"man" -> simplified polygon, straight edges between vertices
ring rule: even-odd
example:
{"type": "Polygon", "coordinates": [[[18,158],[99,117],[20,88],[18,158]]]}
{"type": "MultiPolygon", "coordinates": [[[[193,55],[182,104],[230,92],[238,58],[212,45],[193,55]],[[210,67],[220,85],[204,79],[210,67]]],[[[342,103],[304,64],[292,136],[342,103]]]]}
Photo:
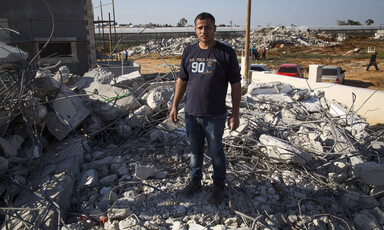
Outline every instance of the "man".
{"type": "Polygon", "coordinates": [[[209,156],[211,157],[214,171],[212,176],[213,180],[213,188],[209,200],[213,204],[220,204],[224,198],[225,179],[226,169],[226,160],[223,148],[222,137],[224,131],[226,118],[226,108],[225,101],[228,85],[231,84],[232,108],[232,113],[227,121],[231,132],[239,127],[239,110],[241,95],[241,87],[240,82],[241,78],[236,53],[232,48],[215,40],[214,35],[216,30],[215,19],[211,14],[205,12],[198,15],[195,19],[195,31],[198,38],[199,42],[185,48],[182,56],[180,74],[177,80],[173,105],[170,114],[170,119],[174,122],[178,122],[178,106],[185,92],[187,91],[185,106],[185,119],[187,134],[190,144],[190,152],[191,150],[190,162],[191,182],[182,190],[181,194],[187,197],[191,196],[201,188],[204,145],[206,140],[208,144],[209,156]]]}
{"type": "Polygon", "coordinates": [[[369,71],[370,66],[374,65],[374,66],[377,72],[379,69],[376,62],[376,52],[375,52],[371,55],[370,60],[370,61],[367,67],[366,71],[369,71]]]}

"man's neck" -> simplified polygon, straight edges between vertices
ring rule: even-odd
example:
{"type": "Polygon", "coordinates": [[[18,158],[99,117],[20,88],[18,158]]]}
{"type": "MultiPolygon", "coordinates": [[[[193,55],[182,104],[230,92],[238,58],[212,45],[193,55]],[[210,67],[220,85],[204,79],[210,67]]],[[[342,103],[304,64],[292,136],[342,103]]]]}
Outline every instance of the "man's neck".
{"type": "Polygon", "coordinates": [[[204,43],[200,41],[199,43],[199,47],[202,49],[208,49],[212,47],[216,44],[216,42],[214,39],[212,42],[208,43],[204,43]]]}

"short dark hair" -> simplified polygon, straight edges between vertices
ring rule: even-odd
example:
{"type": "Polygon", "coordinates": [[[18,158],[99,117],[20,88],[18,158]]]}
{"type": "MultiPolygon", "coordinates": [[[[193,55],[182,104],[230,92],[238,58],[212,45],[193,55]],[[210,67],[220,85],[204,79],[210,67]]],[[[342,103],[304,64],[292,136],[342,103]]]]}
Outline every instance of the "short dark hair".
{"type": "Polygon", "coordinates": [[[198,15],[196,17],[194,22],[196,26],[196,20],[200,19],[199,20],[211,19],[211,20],[215,26],[215,19],[213,15],[209,13],[205,12],[203,12],[198,15]]]}

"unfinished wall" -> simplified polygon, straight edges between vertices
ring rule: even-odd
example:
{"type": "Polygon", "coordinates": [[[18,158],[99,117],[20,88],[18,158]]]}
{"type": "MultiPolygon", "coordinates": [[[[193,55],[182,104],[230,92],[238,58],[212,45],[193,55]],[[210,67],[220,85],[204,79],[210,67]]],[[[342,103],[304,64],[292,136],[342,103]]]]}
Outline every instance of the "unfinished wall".
{"type": "Polygon", "coordinates": [[[319,79],[317,75],[318,70],[316,65],[310,65],[309,75],[309,79],[304,79],[285,76],[270,73],[250,71],[249,75],[252,82],[256,83],[265,82],[272,82],[277,81],[289,84],[298,88],[306,88],[314,90],[324,91],[327,99],[330,100],[334,99],[344,104],[349,107],[353,107],[353,110],[363,117],[372,125],[379,123],[384,123],[384,92],[361,88],[329,83],[318,82],[319,79]],[[357,95],[355,99],[353,95],[357,95]]]}
{"type": "Polygon", "coordinates": [[[50,37],[52,38],[50,43],[45,50],[45,53],[40,54],[37,60],[40,65],[52,65],[60,61],[70,68],[71,72],[77,74],[82,74],[89,70],[90,64],[88,61],[90,55],[88,39],[93,38],[87,36],[90,29],[87,25],[90,26],[86,16],[87,12],[86,3],[90,1],[82,0],[66,0],[46,1],[18,0],[3,2],[0,11],[1,18],[8,20],[9,28],[19,32],[21,34],[11,33],[11,38],[9,44],[14,45],[29,53],[29,57],[34,57],[50,37]],[[50,12],[50,10],[53,15],[53,20],[50,12]]]}

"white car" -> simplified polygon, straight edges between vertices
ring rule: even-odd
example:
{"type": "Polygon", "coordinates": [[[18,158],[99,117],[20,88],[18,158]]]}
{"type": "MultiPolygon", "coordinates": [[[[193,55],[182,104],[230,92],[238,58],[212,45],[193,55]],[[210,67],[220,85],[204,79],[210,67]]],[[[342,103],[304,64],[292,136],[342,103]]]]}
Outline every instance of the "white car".
{"type": "Polygon", "coordinates": [[[345,70],[338,66],[323,66],[322,75],[322,82],[328,82],[332,83],[341,84],[344,82],[345,76],[345,70]]]}

